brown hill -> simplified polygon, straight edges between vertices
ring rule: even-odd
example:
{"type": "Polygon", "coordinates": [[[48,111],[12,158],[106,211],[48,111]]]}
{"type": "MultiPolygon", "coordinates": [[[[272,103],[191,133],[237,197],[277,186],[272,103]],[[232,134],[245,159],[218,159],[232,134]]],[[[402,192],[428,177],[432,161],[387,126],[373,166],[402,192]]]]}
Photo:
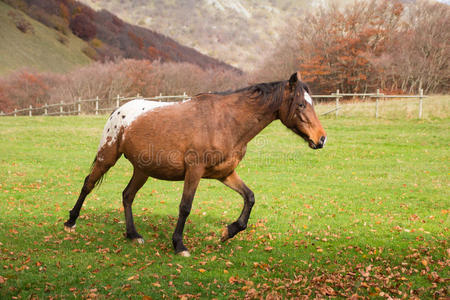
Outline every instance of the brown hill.
{"type": "Polygon", "coordinates": [[[156,60],[164,62],[188,62],[199,66],[204,69],[216,68],[241,71],[223,62],[200,53],[194,49],[182,45],[168,37],[151,30],[127,23],[106,10],[95,11],[88,6],[79,2],[71,0],[0,0],[22,11],[34,19],[46,25],[59,31],[63,36],[71,32],[88,42],[89,46],[84,49],[85,54],[95,60],[109,60],[117,57],[156,60]]]}

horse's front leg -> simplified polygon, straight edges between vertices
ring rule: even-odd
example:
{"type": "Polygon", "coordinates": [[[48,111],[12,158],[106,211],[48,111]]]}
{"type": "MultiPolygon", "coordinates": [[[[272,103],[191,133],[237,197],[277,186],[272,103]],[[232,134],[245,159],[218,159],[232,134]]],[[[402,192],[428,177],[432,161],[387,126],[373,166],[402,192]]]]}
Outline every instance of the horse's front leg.
{"type": "Polygon", "coordinates": [[[235,236],[239,232],[247,228],[248,221],[253,206],[255,202],[254,194],[245,184],[234,170],[232,174],[225,178],[221,179],[221,182],[237,192],[244,198],[244,206],[240,216],[236,221],[226,227],[222,234],[221,241],[224,242],[229,239],[235,236]]]}
{"type": "Polygon", "coordinates": [[[179,215],[177,224],[174,232],[172,238],[173,245],[176,253],[182,256],[188,257],[190,254],[186,247],[184,246],[183,241],[183,232],[186,220],[190,213],[195,193],[200,180],[204,172],[204,168],[199,166],[189,166],[186,172],[185,176],[183,193],[181,201],[179,208],[179,215]]]}

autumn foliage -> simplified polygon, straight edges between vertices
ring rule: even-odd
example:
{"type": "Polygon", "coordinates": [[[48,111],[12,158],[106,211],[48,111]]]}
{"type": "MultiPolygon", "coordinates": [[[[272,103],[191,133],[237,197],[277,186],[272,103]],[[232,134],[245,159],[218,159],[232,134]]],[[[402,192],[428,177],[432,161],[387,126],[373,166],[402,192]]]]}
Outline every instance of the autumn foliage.
{"type": "Polygon", "coordinates": [[[386,92],[394,91],[406,93],[417,92],[420,87],[426,92],[448,92],[450,80],[448,61],[450,54],[449,42],[450,38],[450,5],[425,1],[417,1],[413,4],[406,4],[400,1],[373,0],[371,1],[356,1],[342,9],[334,4],[311,11],[294,28],[293,32],[291,27],[284,36],[284,45],[264,64],[264,77],[272,76],[284,78],[295,69],[300,69],[304,80],[311,84],[315,92],[324,93],[334,92],[338,89],[342,92],[373,92],[377,87],[386,92]],[[273,70],[274,75],[267,72],[273,70]]]}
{"type": "Polygon", "coordinates": [[[96,26],[92,23],[87,15],[83,14],[78,14],[74,16],[70,22],[70,28],[74,34],[81,38],[81,39],[89,41],[89,40],[93,39],[96,35],[96,26]]]}
{"type": "Polygon", "coordinates": [[[198,65],[204,69],[215,68],[221,68],[229,70],[240,71],[219,60],[202,54],[191,48],[180,45],[175,41],[154,31],[130,24],[125,22],[106,10],[95,11],[88,6],[80,2],[72,0],[2,0],[32,17],[47,26],[55,29],[65,35],[71,32],[85,41],[100,40],[100,46],[84,48],[85,54],[93,60],[104,61],[120,58],[146,59],[151,61],[158,60],[165,62],[184,62],[198,65]]]}
{"type": "Polygon", "coordinates": [[[80,68],[67,74],[41,73],[25,70],[19,71],[9,76],[0,79],[0,111],[9,112],[16,108],[21,108],[31,106],[38,107],[46,103],[58,103],[62,100],[66,102],[70,102],[77,98],[88,99],[98,97],[102,99],[115,99],[116,95],[127,96],[134,96],[138,94],[148,97],[155,96],[161,93],[165,95],[179,95],[185,93],[192,95],[203,92],[238,88],[245,84],[245,77],[233,71],[220,69],[211,69],[205,70],[193,64],[185,63],[162,63],[158,61],[124,59],[119,61],[97,62],[85,67],[80,68]]]}

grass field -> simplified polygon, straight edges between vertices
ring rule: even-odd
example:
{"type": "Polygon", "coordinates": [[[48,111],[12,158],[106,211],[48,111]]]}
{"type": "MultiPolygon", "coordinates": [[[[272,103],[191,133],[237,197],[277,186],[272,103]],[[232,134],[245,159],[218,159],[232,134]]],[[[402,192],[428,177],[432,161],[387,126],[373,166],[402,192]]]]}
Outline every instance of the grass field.
{"type": "Polygon", "coordinates": [[[57,298],[165,298],[240,298],[313,296],[415,298],[448,297],[450,253],[449,236],[450,216],[449,169],[450,119],[446,117],[422,120],[360,118],[324,118],[322,122],[328,134],[328,144],[323,150],[315,151],[276,121],[249,144],[246,157],[237,171],[256,194],[256,202],[247,230],[222,245],[219,241],[221,229],[238,217],[243,202],[239,196],[218,182],[202,180],[185,231],[185,242],[193,257],[187,258],[174,255],[171,243],[183,183],[150,180],[138,194],[133,207],[137,229],[147,241],[143,246],[128,242],[124,237],[125,226],[120,194],[130,178],[132,169],[123,157],[110,172],[102,185],[89,196],[82,211],[76,234],[63,232],[63,223],[74,203],[94,156],[106,117],[36,117],[0,118],[0,292],[0,298],[22,297],[57,298]]]}
{"type": "Polygon", "coordinates": [[[59,42],[57,38],[60,33],[34,20],[18,10],[0,1],[0,37],[2,41],[0,44],[0,75],[4,75],[25,67],[40,71],[66,72],[71,70],[78,66],[88,64],[91,60],[81,50],[88,45],[87,43],[70,33],[66,36],[67,42],[65,45],[59,42]],[[34,32],[23,33],[17,29],[12,18],[7,14],[12,11],[21,16],[32,25],[34,32]]]}

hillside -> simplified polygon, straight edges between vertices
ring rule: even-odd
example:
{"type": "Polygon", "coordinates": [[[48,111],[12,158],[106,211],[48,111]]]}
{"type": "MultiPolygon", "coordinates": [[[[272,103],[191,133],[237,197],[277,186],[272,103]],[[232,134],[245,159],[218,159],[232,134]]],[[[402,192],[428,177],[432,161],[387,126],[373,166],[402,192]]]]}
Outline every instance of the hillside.
{"type": "Polygon", "coordinates": [[[0,1],[0,42],[0,75],[4,75],[21,68],[32,68],[39,71],[66,72],[71,70],[78,66],[87,64],[92,61],[83,53],[82,49],[87,46],[86,42],[70,33],[63,37],[59,32],[44,25],[34,20],[18,10],[0,1]],[[16,27],[15,20],[23,22],[28,25],[28,30],[25,34],[16,27]]]}
{"type": "MultiPolygon", "coordinates": [[[[153,1],[135,0],[80,0],[96,9],[107,9],[129,22],[152,29],[174,38],[182,44],[195,48],[207,55],[218,58],[232,65],[250,72],[278,44],[281,33],[289,28],[303,12],[308,10],[324,1],[290,0],[192,0],[179,1],[157,0],[153,1]]],[[[350,2],[346,0],[340,0],[339,3],[350,2]]]]}
{"type": "Polygon", "coordinates": [[[157,60],[163,62],[187,62],[198,66],[204,69],[214,68],[241,71],[221,61],[202,54],[194,49],[182,45],[170,38],[151,30],[127,23],[106,10],[95,11],[80,2],[69,0],[0,0],[0,37],[2,41],[8,41],[0,44],[0,75],[22,68],[27,68],[43,71],[66,72],[71,70],[77,66],[87,64],[93,60],[105,61],[120,58],[147,59],[151,61],[157,60]]]}
{"type": "MultiPolygon", "coordinates": [[[[289,36],[295,37],[295,29],[302,14],[318,6],[325,5],[331,3],[343,6],[353,2],[353,0],[215,0],[185,0],[181,1],[165,0],[79,0],[96,9],[106,9],[116,14],[128,22],[143,26],[169,36],[187,46],[192,47],[207,55],[217,58],[246,71],[252,71],[281,44],[280,37],[289,36]]],[[[416,0],[401,0],[405,2],[412,2],[416,0]]]]}
{"type": "Polygon", "coordinates": [[[157,60],[163,62],[184,62],[193,64],[205,69],[216,68],[241,71],[219,60],[207,56],[191,48],[182,45],[174,40],[155,31],[125,22],[113,14],[105,10],[96,11],[81,2],[70,0],[0,0],[20,10],[28,16],[50,28],[54,28],[63,39],[73,33],[87,43],[82,50],[90,59],[104,61],[118,58],[147,59],[151,61],[157,60]]]}

